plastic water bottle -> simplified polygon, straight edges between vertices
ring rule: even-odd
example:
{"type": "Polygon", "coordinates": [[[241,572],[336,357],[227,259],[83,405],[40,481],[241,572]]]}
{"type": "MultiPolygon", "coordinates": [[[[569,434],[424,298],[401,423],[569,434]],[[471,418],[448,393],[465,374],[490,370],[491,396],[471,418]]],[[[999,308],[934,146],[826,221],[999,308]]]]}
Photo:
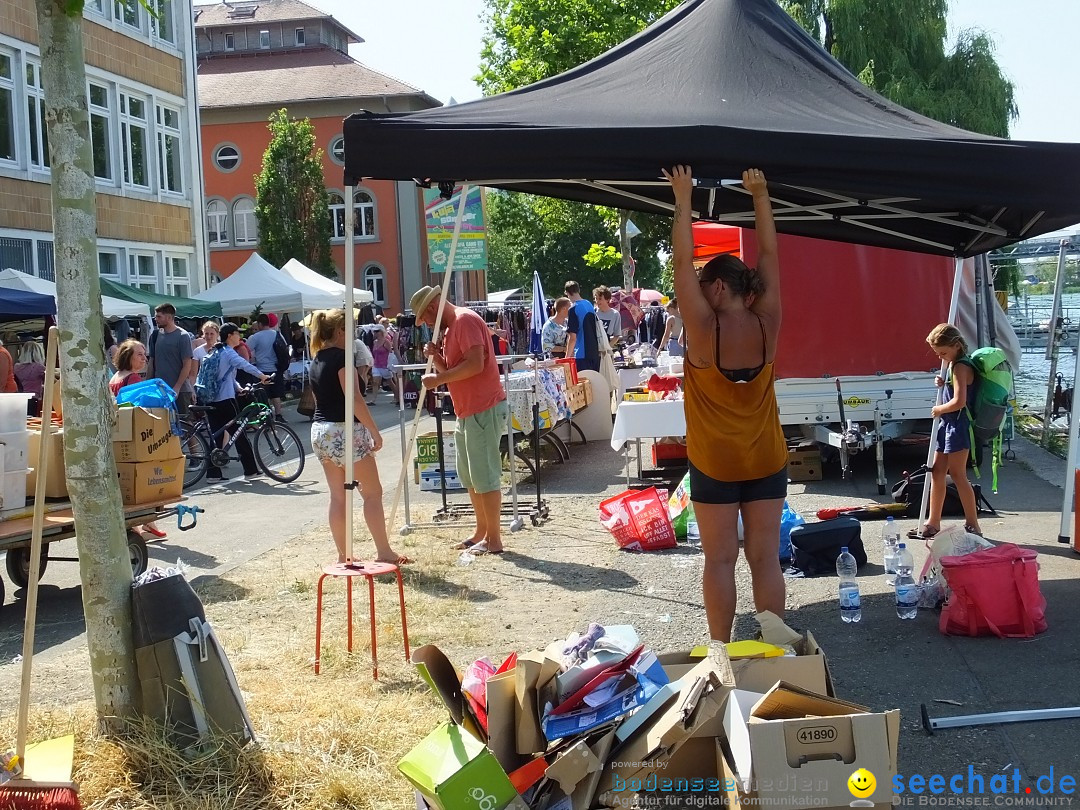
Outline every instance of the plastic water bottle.
{"type": "Polygon", "coordinates": [[[859,586],[857,580],[857,564],[855,558],[849,552],[847,547],[842,547],[841,553],[837,559],[836,565],[837,575],[839,579],[839,597],[842,620],[846,623],[857,622],[861,621],[861,602],[859,586]]]}
{"type": "Polygon", "coordinates": [[[899,529],[893,517],[889,515],[882,530],[883,556],[883,563],[886,576],[886,584],[891,586],[895,583],[894,575],[896,571],[896,558],[900,537],[899,529]]]}
{"type": "Polygon", "coordinates": [[[905,543],[899,543],[896,561],[895,589],[897,614],[900,619],[915,619],[918,611],[919,595],[919,586],[915,583],[912,574],[914,564],[912,554],[907,548],[905,543]]]}

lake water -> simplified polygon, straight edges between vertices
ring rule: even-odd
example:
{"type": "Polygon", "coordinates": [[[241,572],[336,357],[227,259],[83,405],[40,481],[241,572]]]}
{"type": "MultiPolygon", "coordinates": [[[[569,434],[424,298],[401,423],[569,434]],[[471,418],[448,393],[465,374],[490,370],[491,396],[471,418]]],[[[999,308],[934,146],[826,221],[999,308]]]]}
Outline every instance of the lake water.
{"type": "MultiPolygon", "coordinates": [[[[1041,412],[1045,405],[1051,362],[1045,357],[1045,348],[1023,350],[1021,357],[1020,368],[1015,377],[1017,399],[1020,406],[1041,412]]],[[[1063,377],[1063,388],[1071,387],[1073,383],[1075,360],[1073,349],[1076,344],[1076,326],[1080,324],[1080,294],[1073,293],[1062,296],[1062,307],[1066,316],[1071,318],[1073,326],[1070,336],[1059,350],[1057,370],[1063,377]]],[[[1048,319],[1053,302],[1053,294],[1029,296],[1026,300],[1021,296],[1019,301],[1010,297],[1009,311],[1013,314],[1028,312],[1034,321],[1048,319]]]]}

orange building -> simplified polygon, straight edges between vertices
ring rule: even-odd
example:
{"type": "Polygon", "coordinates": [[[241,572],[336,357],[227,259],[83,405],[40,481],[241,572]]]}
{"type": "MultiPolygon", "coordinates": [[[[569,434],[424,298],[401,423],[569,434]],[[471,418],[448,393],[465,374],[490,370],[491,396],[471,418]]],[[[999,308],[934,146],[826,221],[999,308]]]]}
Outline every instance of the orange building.
{"type": "MultiPolygon", "coordinates": [[[[333,18],[297,0],[264,0],[195,5],[195,32],[203,162],[205,167],[205,211],[211,280],[227,277],[258,247],[254,182],[270,139],[267,119],[276,111],[285,107],[292,118],[312,121],[318,147],[324,151],[323,167],[332,218],[332,255],[340,277],[344,268],[344,201],[342,123],[345,117],[362,109],[398,112],[440,106],[438,101],[419,90],[357,62],[348,55],[348,45],[364,41],[333,18]]],[[[421,195],[414,183],[373,180],[355,189],[355,265],[358,285],[369,289],[382,307],[392,314],[406,309],[411,291],[430,282],[421,195]]],[[[484,273],[470,273],[465,280],[466,297],[484,298],[484,273]]]]}

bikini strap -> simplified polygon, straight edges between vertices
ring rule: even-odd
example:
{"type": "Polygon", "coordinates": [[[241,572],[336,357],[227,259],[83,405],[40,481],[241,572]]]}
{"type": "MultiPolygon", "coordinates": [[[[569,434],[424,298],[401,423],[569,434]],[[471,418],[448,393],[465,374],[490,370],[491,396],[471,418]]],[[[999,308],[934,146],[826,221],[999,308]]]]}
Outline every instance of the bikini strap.
{"type": "Polygon", "coordinates": [[[762,336],[762,368],[767,363],[767,340],[763,322],[760,315],[755,314],[759,321],[759,325],[762,336]]]}

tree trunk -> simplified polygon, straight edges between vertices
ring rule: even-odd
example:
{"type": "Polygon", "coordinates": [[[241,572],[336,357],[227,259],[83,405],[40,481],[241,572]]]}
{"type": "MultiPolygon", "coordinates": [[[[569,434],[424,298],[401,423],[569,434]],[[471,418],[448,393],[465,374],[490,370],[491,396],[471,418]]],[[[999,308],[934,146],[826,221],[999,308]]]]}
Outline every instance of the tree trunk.
{"type": "Polygon", "coordinates": [[[627,224],[629,217],[629,212],[622,208],[619,212],[619,232],[620,250],[622,257],[623,281],[622,286],[625,291],[630,292],[634,289],[634,272],[632,263],[631,242],[627,229],[627,224]]]}
{"type": "Polygon", "coordinates": [[[57,289],[66,477],[76,526],[87,640],[99,722],[104,732],[117,732],[136,709],[136,683],[130,613],[131,570],[122,507],[111,442],[112,416],[107,386],[102,329],[103,320],[96,246],[95,188],[87,106],[81,6],[79,0],[36,0],[51,165],[55,271],[57,289]]]}

